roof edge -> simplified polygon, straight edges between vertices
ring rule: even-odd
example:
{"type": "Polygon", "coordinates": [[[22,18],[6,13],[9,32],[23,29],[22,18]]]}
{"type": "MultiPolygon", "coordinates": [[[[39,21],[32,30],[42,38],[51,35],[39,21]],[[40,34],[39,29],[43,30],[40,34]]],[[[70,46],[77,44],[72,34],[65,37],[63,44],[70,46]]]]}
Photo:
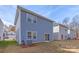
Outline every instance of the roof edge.
{"type": "Polygon", "coordinates": [[[33,14],[34,15],[45,19],[49,21],[54,22],[54,21],[44,16],[38,14],[30,10],[24,8],[18,5],[16,11],[15,21],[14,24],[16,24],[17,20],[16,22],[17,14],[17,10],[20,9],[21,11],[25,11],[27,13],[33,14]]]}

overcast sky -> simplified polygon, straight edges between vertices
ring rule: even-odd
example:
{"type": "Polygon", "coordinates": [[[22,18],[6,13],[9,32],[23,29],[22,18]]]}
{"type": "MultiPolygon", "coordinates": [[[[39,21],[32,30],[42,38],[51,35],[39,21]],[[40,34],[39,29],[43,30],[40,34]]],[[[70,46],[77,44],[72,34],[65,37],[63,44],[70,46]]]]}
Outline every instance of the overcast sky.
{"type": "MultiPolygon", "coordinates": [[[[24,5],[26,6],[21,6],[27,9],[31,10],[41,15],[48,17],[50,19],[58,22],[61,23],[65,17],[70,17],[71,18],[76,15],[79,15],[79,6],[75,5],[76,6],[72,5],[73,6],[69,5],[24,5]]],[[[0,17],[5,24],[7,25],[14,24],[15,17],[16,9],[16,5],[5,5],[7,6],[3,5],[0,5],[0,17]]]]}

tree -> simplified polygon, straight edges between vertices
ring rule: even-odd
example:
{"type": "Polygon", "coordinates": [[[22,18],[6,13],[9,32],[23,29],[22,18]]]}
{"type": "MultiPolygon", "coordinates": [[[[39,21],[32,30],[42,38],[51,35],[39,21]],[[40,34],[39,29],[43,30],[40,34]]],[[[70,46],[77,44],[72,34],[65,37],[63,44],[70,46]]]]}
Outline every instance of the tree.
{"type": "Polygon", "coordinates": [[[62,23],[64,23],[62,24],[68,26],[68,24],[70,19],[71,18],[68,17],[64,18],[64,19],[62,23]]]}
{"type": "Polygon", "coordinates": [[[78,40],[79,32],[79,15],[75,15],[72,19],[71,23],[69,24],[70,28],[74,30],[76,33],[77,38],[78,40]]]}
{"type": "Polygon", "coordinates": [[[73,28],[78,29],[79,29],[79,15],[76,15],[72,18],[72,22],[71,22],[73,26],[73,28]]]}

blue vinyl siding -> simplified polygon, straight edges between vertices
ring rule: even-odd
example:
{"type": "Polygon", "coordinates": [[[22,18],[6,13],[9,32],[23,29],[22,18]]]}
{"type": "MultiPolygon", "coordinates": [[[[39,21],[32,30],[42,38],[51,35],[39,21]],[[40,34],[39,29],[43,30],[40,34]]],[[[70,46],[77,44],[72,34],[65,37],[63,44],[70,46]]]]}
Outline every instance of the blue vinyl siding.
{"type": "Polygon", "coordinates": [[[31,15],[27,13],[26,15],[26,13],[22,11],[21,14],[21,40],[24,40],[26,43],[27,39],[28,41],[27,32],[36,31],[37,33],[37,38],[36,39],[32,39],[33,42],[41,42],[45,41],[44,36],[45,33],[49,33],[50,35],[49,39],[51,40],[49,41],[53,40],[52,36],[53,38],[53,26],[52,22],[45,20],[42,18],[35,16],[33,18],[30,16],[34,16],[33,15],[29,16],[31,15]],[[28,17],[30,17],[33,19],[35,17],[37,17],[34,19],[38,19],[36,21],[36,23],[32,23],[28,22],[28,17]]]}

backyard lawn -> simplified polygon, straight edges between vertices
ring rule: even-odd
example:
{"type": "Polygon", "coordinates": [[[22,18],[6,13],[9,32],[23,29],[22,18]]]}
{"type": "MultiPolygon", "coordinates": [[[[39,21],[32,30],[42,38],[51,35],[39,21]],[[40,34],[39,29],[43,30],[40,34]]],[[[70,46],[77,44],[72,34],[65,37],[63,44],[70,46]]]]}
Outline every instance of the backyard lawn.
{"type": "Polygon", "coordinates": [[[10,45],[16,45],[17,44],[15,40],[8,41],[2,40],[4,41],[0,41],[0,48],[2,48],[6,47],[10,45]]]}
{"type": "Polygon", "coordinates": [[[67,53],[72,52],[77,52],[78,51],[79,53],[79,40],[65,40],[59,41],[45,42],[32,44],[32,46],[24,48],[19,45],[18,46],[15,40],[12,41],[0,41],[0,52],[5,53],[5,52],[8,53],[6,52],[11,53],[62,53],[69,52],[67,53]],[[74,50],[70,50],[72,49],[76,49],[76,51],[74,50]]]}

